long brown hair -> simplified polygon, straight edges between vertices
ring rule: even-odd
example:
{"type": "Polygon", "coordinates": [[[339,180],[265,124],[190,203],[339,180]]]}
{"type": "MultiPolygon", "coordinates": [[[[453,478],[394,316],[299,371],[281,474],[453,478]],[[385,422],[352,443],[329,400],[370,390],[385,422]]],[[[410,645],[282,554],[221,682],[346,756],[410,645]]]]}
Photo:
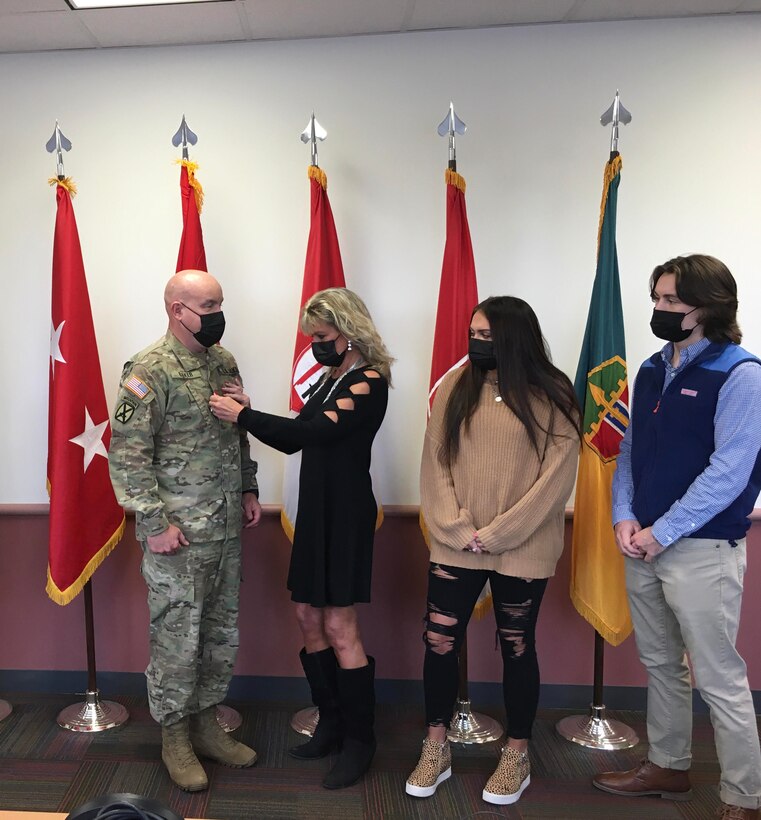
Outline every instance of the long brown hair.
{"type": "MultiPolygon", "coordinates": [[[[500,296],[486,299],[474,308],[471,317],[480,310],[488,320],[497,364],[498,386],[502,399],[523,425],[534,449],[539,454],[539,433],[548,433],[552,428],[556,409],[567,418],[580,437],[580,411],[574,388],[568,377],[551,363],[547,344],[542,334],[537,317],[528,303],[518,297],[500,296]],[[550,403],[550,415],[546,430],[537,418],[531,401],[538,396],[550,403]]],[[[467,429],[479,402],[486,375],[485,371],[468,363],[464,368],[449,397],[444,417],[445,437],[442,460],[450,465],[459,454],[461,429],[467,429]]]]}

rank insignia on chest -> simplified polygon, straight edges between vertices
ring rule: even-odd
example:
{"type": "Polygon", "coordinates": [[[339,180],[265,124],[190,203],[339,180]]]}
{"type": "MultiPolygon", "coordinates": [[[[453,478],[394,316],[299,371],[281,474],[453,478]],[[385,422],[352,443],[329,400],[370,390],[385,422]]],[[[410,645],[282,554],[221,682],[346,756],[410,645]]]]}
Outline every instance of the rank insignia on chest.
{"type": "Polygon", "coordinates": [[[135,411],[135,405],[127,400],[123,400],[118,406],[114,415],[115,419],[125,425],[132,417],[135,411]]]}
{"type": "Polygon", "coordinates": [[[142,400],[148,393],[150,389],[143,381],[136,376],[132,375],[124,384],[124,387],[142,400]]]}

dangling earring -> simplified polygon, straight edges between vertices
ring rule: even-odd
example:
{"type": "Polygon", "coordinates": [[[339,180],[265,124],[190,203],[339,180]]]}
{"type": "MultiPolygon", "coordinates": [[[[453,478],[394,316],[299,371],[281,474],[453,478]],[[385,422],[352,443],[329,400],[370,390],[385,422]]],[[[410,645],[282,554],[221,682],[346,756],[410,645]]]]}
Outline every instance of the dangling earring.
{"type": "Polygon", "coordinates": [[[352,349],[352,344],[351,340],[347,340],[347,351],[351,351],[352,349]]]}

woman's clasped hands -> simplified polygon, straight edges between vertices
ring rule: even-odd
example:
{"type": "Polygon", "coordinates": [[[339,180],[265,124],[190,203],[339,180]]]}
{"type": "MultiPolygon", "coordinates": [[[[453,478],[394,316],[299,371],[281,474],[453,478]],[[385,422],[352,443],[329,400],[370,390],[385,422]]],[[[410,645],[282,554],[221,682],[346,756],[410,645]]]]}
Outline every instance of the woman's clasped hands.
{"type": "Polygon", "coordinates": [[[465,551],[479,554],[484,553],[488,553],[488,551],[484,546],[479,537],[477,533],[475,533],[473,539],[462,549],[465,551]]]}

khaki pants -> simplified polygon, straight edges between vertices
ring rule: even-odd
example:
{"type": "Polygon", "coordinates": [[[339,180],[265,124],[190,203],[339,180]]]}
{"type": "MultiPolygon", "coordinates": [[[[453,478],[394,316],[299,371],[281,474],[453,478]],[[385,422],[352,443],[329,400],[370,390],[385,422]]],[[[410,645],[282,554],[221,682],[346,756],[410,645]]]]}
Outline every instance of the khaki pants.
{"type": "Polygon", "coordinates": [[[683,538],[668,548],[652,563],[626,558],[626,582],[639,655],[649,674],[647,720],[650,760],[658,766],[686,770],[691,766],[692,689],[685,651],[689,654],[695,683],[709,709],[721,771],[720,796],[723,802],[753,809],[761,806],[761,756],[756,718],[743,659],[735,649],[746,564],[746,542],[683,538]]]}
{"type": "Polygon", "coordinates": [[[238,650],[238,609],[240,578],[240,540],[237,538],[181,547],[175,555],[155,555],[143,544],[142,573],[147,585],[150,617],[150,662],[146,672],[150,710],[155,720],[163,725],[170,725],[189,715],[220,703],[226,696],[238,650]]]}

